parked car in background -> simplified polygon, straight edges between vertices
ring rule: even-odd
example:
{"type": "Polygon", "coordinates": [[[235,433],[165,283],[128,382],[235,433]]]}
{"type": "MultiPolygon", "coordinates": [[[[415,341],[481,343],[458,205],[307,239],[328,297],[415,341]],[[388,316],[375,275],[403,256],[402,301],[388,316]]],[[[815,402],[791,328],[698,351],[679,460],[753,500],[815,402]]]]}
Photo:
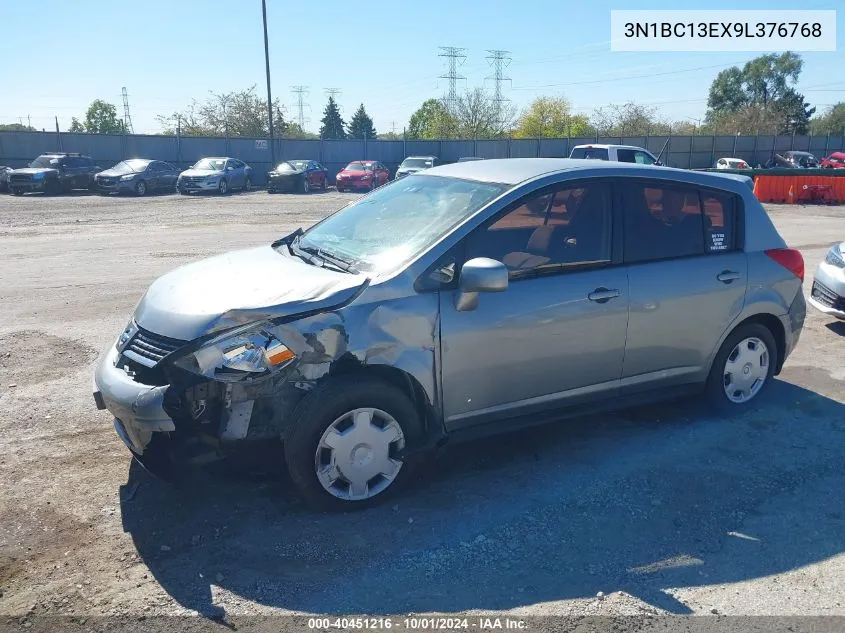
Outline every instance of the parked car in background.
{"type": "Polygon", "coordinates": [[[15,195],[22,195],[27,192],[43,192],[49,194],[70,191],[76,189],[94,189],[93,176],[101,170],[92,158],[76,153],[57,152],[43,154],[31,162],[27,168],[15,169],[8,174],[9,191],[15,195]]]}
{"type": "Polygon", "coordinates": [[[405,158],[398,168],[395,175],[395,179],[399,179],[422,170],[437,166],[439,163],[437,156],[412,156],[405,158]]]}
{"type": "Polygon", "coordinates": [[[845,152],[834,152],[820,161],[820,167],[827,168],[845,168],[845,152]]]}
{"type": "Polygon", "coordinates": [[[819,160],[811,153],[803,151],[788,151],[783,154],[783,158],[793,167],[798,168],[819,168],[819,160]]]}
{"type": "Polygon", "coordinates": [[[589,145],[580,145],[573,147],[569,157],[575,159],[595,159],[616,162],[621,162],[651,165],[663,165],[647,150],[637,146],[602,144],[591,144],[589,145]]]}
{"type": "Polygon", "coordinates": [[[789,249],[753,192],[741,182],[719,174],[607,162],[533,158],[476,161],[439,166],[388,184],[305,230],[298,230],[270,244],[189,263],[155,280],[95,371],[94,402],[113,413],[116,432],[136,457],[155,472],[190,448],[199,462],[243,440],[281,440],[294,487],[313,505],[345,510],[380,501],[411,478],[415,464],[430,447],[590,411],[703,392],[714,407],[727,413],[752,410],[799,340],[806,309],[802,288],[804,261],[798,250],[789,249]]]}
{"type": "Polygon", "coordinates": [[[809,303],[821,312],[840,319],[845,319],[845,242],[831,246],[825,258],[819,265],[815,274],[809,299],[809,303]]]}
{"type": "Polygon", "coordinates": [[[272,193],[289,191],[294,192],[307,193],[313,189],[328,190],[328,170],[317,161],[309,160],[291,160],[282,162],[267,174],[267,192],[272,193]]]}
{"type": "Polygon", "coordinates": [[[11,167],[5,166],[0,166],[0,191],[4,191],[8,190],[8,176],[12,169],[11,167]]]}
{"type": "Polygon", "coordinates": [[[201,159],[190,168],[182,172],[177,179],[177,190],[182,194],[209,191],[224,195],[235,189],[250,191],[252,184],[252,168],[241,160],[229,157],[211,157],[201,159]]]}
{"type": "Polygon", "coordinates": [[[118,163],[111,168],[98,173],[93,177],[97,190],[102,193],[132,193],[138,196],[143,196],[150,192],[174,192],[180,171],[173,165],[167,162],[148,159],[128,159],[118,163]]]}
{"type": "Polygon", "coordinates": [[[355,190],[369,190],[374,189],[388,182],[390,178],[390,173],[387,167],[382,163],[378,161],[372,161],[365,160],[350,162],[347,166],[338,173],[336,177],[336,187],[338,191],[355,190]]]}
{"type": "Polygon", "coordinates": [[[716,161],[715,169],[731,169],[735,170],[746,169],[752,169],[745,160],[737,158],[721,158],[716,161]]]}
{"type": "Polygon", "coordinates": [[[484,158],[480,157],[469,156],[467,157],[460,157],[457,162],[464,162],[481,160],[485,160],[484,158]]]}

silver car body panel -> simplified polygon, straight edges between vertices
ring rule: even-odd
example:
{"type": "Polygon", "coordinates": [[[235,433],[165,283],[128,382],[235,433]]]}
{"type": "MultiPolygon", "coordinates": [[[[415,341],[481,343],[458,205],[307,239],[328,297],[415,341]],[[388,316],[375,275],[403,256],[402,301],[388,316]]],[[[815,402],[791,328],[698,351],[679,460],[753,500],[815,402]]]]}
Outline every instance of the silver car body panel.
{"type": "MultiPolygon", "coordinates": [[[[494,420],[592,400],[607,400],[627,392],[703,382],[721,342],[739,322],[758,314],[774,316],[785,327],[786,353],[792,350],[804,319],[800,280],[762,251],[786,246],[746,183],[715,174],[614,162],[562,159],[506,159],[462,162],[431,168],[414,177],[443,176],[514,185],[399,270],[367,277],[318,268],[268,246],[229,253],[183,266],[154,282],[138,306],[134,318],[141,327],[157,334],[189,341],[245,323],[275,318],[274,332],[299,358],[282,383],[269,379],[227,390],[232,418],[239,403],[256,402],[239,408],[253,412],[249,430],[238,420],[227,426],[239,438],[261,424],[278,433],[292,420],[280,413],[268,424],[261,398],[291,409],[298,397],[276,395],[283,386],[305,394],[330,373],[378,367],[409,380],[442,430],[451,431],[494,420]],[[744,208],[745,251],[662,262],[626,265],[620,261],[607,267],[513,281],[504,293],[481,295],[477,310],[457,312],[453,290],[416,291],[414,283],[474,230],[512,202],[548,185],[593,178],[641,178],[715,188],[740,197],[744,208]],[[618,290],[618,295],[606,303],[589,302],[585,296],[599,286],[618,290]],[[728,285],[714,280],[725,269],[735,270],[739,277],[728,285]]],[[[134,404],[152,388],[135,383],[139,395],[132,396],[111,353],[104,357],[95,379],[109,409],[131,426],[134,404]],[[118,390],[106,398],[105,390],[118,390]]]]}

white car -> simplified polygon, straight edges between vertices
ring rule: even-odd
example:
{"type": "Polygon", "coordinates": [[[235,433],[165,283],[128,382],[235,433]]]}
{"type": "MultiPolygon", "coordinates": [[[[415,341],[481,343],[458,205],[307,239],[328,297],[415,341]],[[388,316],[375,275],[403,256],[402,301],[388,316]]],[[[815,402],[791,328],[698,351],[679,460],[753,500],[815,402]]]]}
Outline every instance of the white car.
{"type": "Polygon", "coordinates": [[[602,144],[590,144],[588,145],[580,145],[573,147],[569,157],[575,159],[594,159],[615,162],[621,162],[663,166],[661,162],[645,149],[637,146],[602,144]]]}
{"type": "Polygon", "coordinates": [[[751,169],[750,165],[745,160],[738,158],[720,158],[716,163],[716,169],[751,169]]]}

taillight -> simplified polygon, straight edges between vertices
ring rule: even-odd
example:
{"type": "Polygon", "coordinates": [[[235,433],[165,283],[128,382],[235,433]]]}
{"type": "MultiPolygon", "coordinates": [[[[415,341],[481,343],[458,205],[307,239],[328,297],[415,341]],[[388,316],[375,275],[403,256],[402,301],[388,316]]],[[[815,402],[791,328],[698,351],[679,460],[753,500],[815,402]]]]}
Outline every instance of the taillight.
{"type": "Polygon", "coordinates": [[[766,255],[773,260],[791,272],[803,282],[804,278],[804,261],[803,257],[799,251],[795,249],[785,248],[779,249],[771,249],[765,251],[766,255]]]}

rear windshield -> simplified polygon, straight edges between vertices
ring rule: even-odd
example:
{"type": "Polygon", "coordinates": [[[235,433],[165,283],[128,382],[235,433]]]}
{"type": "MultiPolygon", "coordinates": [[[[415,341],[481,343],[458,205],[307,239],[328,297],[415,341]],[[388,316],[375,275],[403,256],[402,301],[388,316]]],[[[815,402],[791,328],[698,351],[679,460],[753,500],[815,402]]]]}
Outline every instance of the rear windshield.
{"type": "Polygon", "coordinates": [[[569,158],[578,159],[588,159],[609,160],[608,151],[606,148],[574,148],[569,158]]]}

